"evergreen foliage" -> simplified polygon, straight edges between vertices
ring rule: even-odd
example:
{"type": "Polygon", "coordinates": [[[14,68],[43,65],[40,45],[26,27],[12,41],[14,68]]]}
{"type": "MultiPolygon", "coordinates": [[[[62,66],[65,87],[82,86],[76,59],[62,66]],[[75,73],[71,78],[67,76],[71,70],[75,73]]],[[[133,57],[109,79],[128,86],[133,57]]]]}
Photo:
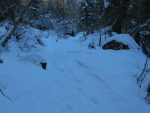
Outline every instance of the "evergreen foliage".
{"type": "Polygon", "coordinates": [[[96,28],[97,30],[100,26],[101,13],[103,9],[102,6],[102,1],[100,0],[82,0],[79,6],[79,18],[78,22],[79,28],[80,30],[85,31],[88,33],[93,33],[96,28]]]}

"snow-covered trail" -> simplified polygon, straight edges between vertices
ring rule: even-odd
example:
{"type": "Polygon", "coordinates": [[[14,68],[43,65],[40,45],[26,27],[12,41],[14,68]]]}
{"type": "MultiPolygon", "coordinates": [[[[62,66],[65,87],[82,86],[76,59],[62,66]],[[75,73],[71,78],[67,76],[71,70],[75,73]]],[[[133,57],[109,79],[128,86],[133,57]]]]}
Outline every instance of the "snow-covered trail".
{"type": "Polygon", "coordinates": [[[0,85],[2,88],[3,92],[13,100],[13,103],[1,95],[0,96],[0,109],[1,113],[149,113],[150,107],[142,99],[142,97],[133,77],[142,65],[145,59],[143,54],[139,50],[121,51],[116,52],[111,50],[105,51],[99,48],[95,50],[87,49],[86,43],[79,43],[77,39],[73,39],[61,40],[57,42],[53,39],[45,39],[45,42],[48,46],[37,54],[26,54],[20,55],[20,53],[15,54],[10,52],[2,55],[2,56],[6,62],[0,66],[0,85]],[[47,70],[42,70],[41,66],[36,64],[34,58],[39,58],[42,57],[47,63],[47,70]],[[136,61],[141,61],[141,64],[140,64],[136,61]]]}

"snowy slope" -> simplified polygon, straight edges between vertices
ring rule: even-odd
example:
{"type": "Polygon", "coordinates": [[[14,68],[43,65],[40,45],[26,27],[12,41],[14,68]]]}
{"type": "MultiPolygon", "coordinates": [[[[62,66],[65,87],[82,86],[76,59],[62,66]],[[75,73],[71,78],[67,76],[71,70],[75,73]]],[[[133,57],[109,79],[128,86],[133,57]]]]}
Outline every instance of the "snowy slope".
{"type": "Polygon", "coordinates": [[[74,38],[62,39],[56,41],[58,37],[55,32],[49,31],[43,32],[42,36],[44,36],[42,40],[45,46],[39,49],[32,50],[27,52],[23,52],[18,48],[21,44],[17,45],[15,41],[12,41],[9,45],[9,51],[0,55],[5,64],[0,64],[0,89],[9,97],[14,101],[12,102],[0,94],[0,109],[1,113],[149,113],[150,109],[150,106],[146,104],[143,99],[144,95],[137,86],[135,80],[134,75],[140,72],[146,58],[145,57],[140,50],[134,49],[127,51],[117,51],[109,50],[105,51],[100,48],[93,50],[88,49],[88,40],[82,43],[79,36],[74,38]],[[40,66],[40,62],[45,61],[48,63],[47,70],[43,70],[40,66]]]}

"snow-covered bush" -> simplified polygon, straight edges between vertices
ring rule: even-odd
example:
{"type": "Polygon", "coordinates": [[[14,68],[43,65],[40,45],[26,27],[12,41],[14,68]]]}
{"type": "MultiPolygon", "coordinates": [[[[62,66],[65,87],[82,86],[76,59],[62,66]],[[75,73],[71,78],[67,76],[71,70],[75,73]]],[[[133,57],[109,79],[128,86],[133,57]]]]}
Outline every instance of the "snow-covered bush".
{"type": "Polygon", "coordinates": [[[46,37],[47,36],[46,33],[43,32],[43,31],[30,27],[22,27],[20,30],[20,32],[23,32],[20,37],[20,39],[16,42],[19,44],[17,44],[19,48],[23,51],[27,51],[26,52],[33,50],[33,49],[38,51],[42,49],[44,45],[44,43],[42,41],[43,37],[46,37]]]}

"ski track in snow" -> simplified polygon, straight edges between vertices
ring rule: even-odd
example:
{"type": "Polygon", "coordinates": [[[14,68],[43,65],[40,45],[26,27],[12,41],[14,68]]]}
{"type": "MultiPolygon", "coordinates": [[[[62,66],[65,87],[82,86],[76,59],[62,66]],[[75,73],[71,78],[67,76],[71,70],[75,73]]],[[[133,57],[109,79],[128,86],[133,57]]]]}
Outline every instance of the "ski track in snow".
{"type": "Polygon", "coordinates": [[[113,91],[111,87],[109,86],[108,85],[100,76],[97,76],[94,72],[96,71],[93,71],[93,69],[87,66],[83,63],[82,62],[77,60],[77,62],[81,67],[85,69],[86,72],[87,70],[87,75],[88,75],[95,78],[95,79],[99,81],[99,83],[105,85],[103,86],[111,92],[115,93],[115,95],[119,97],[119,99],[123,100],[123,98],[117,94],[117,93],[113,91]]]}
{"type": "MultiPolygon", "coordinates": [[[[114,53],[108,54],[100,50],[102,53],[99,52],[99,54],[95,54],[95,52],[84,48],[84,47],[79,44],[73,43],[72,39],[68,44],[63,41],[53,42],[52,40],[48,40],[49,44],[43,53],[46,54],[46,60],[48,64],[47,66],[47,70],[43,71],[39,65],[33,64],[29,62],[22,61],[18,58],[12,62],[10,58],[7,57],[8,63],[0,66],[1,71],[0,74],[5,74],[9,79],[9,75],[12,79],[11,87],[10,85],[4,90],[6,94],[14,100],[14,104],[10,102],[1,96],[0,97],[0,108],[3,113],[141,113],[143,110],[143,113],[149,113],[148,111],[150,110],[143,100],[139,101],[141,99],[135,97],[135,103],[130,102],[131,97],[130,96],[131,93],[129,91],[129,95],[120,95],[123,94],[121,91],[116,91],[120,86],[116,86],[116,90],[114,90],[116,84],[106,79],[112,77],[108,75],[104,75],[106,70],[101,69],[103,68],[107,68],[107,62],[111,62],[107,59],[106,61],[102,61],[102,64],[96,63],[94,65],[100,66],[100,70],[95,69],[91,63],[93,62],[87,59],[97,56],[93,58],[98,58],[96,62],[101,59],[96,55],[104,54],[108,59],[110,55],[114,53]],[[3,70],[7,67],[9,71],[3,70]],[[137,107],[141,107],[142,110],[137,109],[137,107]],[[129,96],[129,99],[125,98],[125,96],[129,96]],[[142,106],[145,105],[145,107],[142,106]]],[[[117,75],[115,82],[117,82],[122,78],[117,75]]],[[[120,62],[118,60],[118,67],[123,68],[123,64],[119,64],[120,62]]],[[[114,63],[113,61],[116,57],[112,57],[112,63],[114,63]]],[[[115,72],[111,74],[118,75],[119,74],[115,72]]],[[[128,70],[125,68],[124,72],[128,70]]],[[[126,56],[129,53],[125,53],[126,56]]],[[[109,74],[111,73],[107,72],[105,73],[109,74]]],[[[111,81],[114,81],[113,77],[111,81]]],[[[126,80],[122,81],[126,83],[126,80]]],[[[27,54],[27,58],[29,57],[27,54]]],[[[140,59],[140,57],[136,59],[140,59]]]]}

